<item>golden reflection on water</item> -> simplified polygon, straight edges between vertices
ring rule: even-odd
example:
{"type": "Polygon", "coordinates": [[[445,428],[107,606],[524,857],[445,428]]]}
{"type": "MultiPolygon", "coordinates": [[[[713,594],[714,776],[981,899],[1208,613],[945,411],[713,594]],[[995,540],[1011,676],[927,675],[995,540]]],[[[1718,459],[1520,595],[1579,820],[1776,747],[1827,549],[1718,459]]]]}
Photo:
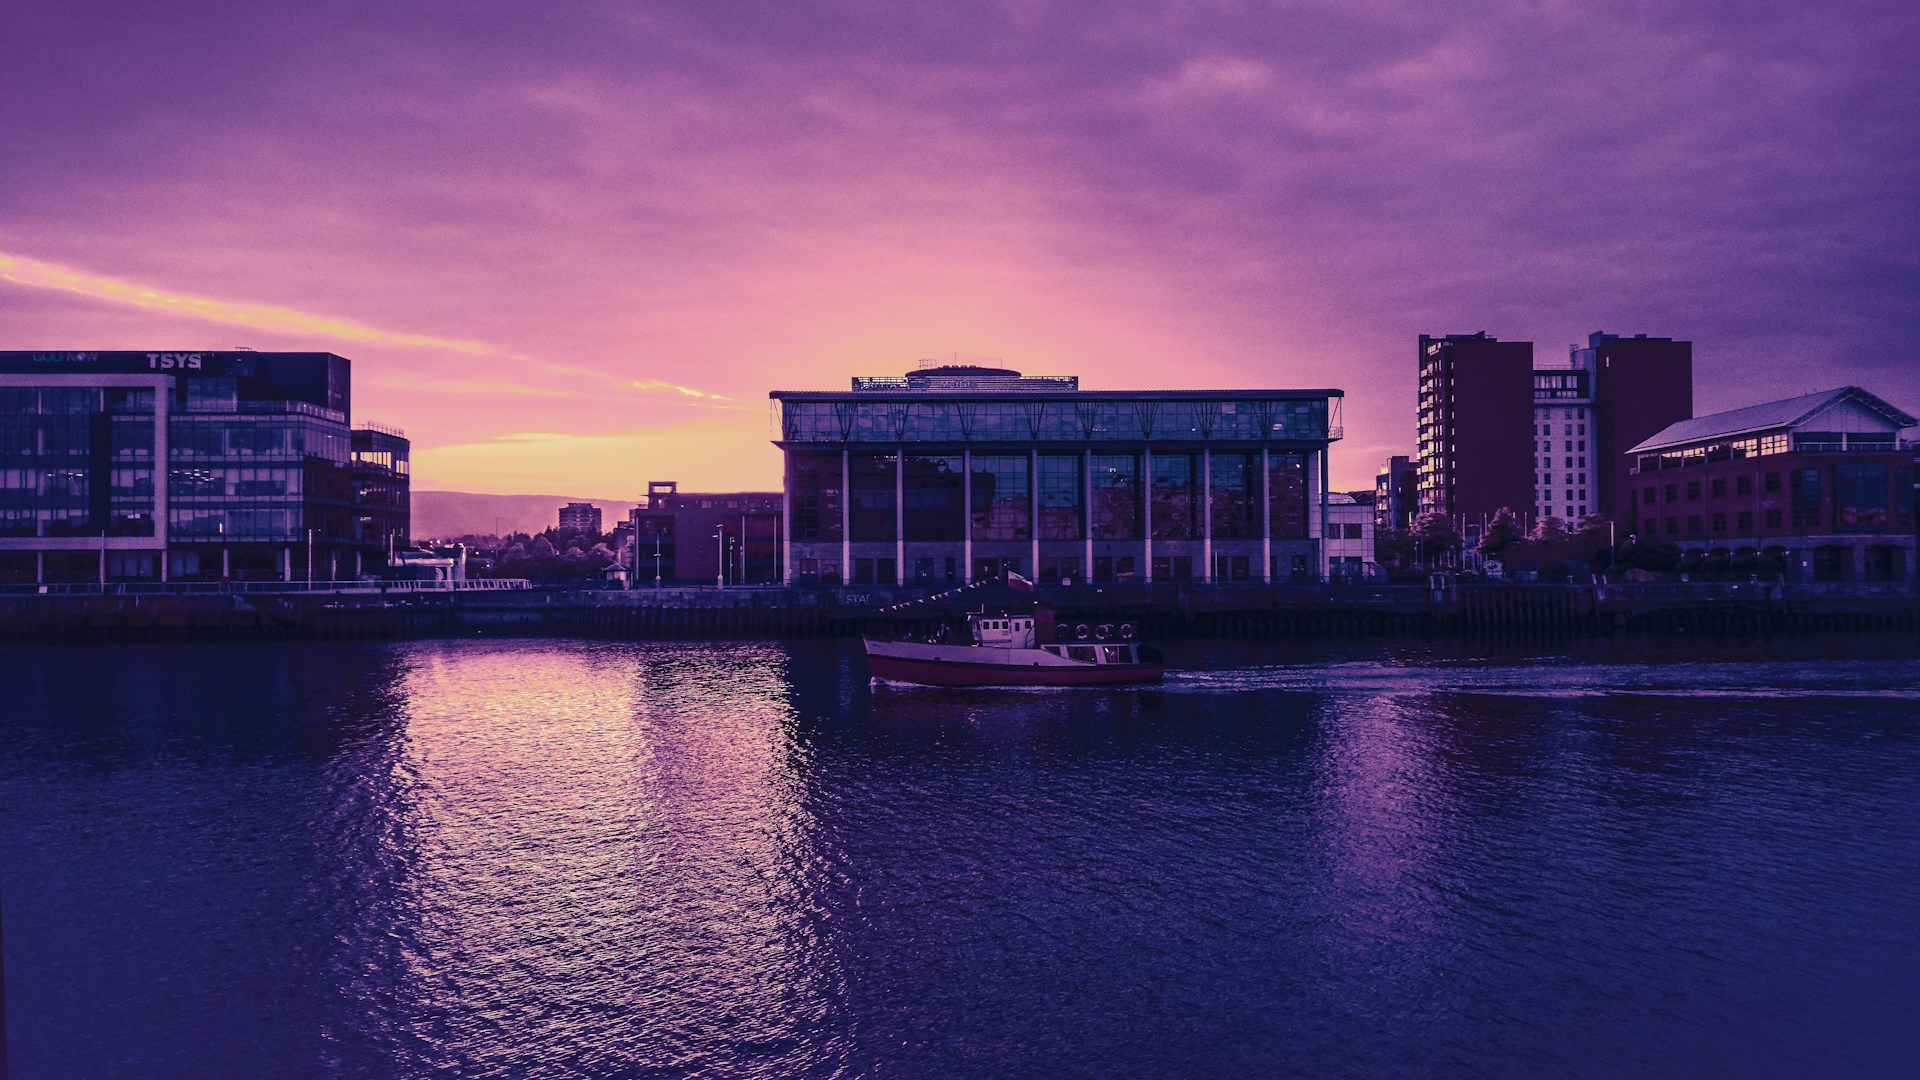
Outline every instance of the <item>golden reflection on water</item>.
{"type": "Polygon", "coordinates": [[[458,643],[426,650],[400,681],[401,717],[394,774],[419,778],[418,797],[399,803],[411,820],[391,835],[415,848],[381,853],[401,874],[399,903],[370,910],[357,935],[401,939],[407,971],[368,972],[355,993],[409,997],[494,1056],[564,1034],[575,1045],[603,1035],[630,1047],[637,1028],[686,1034],[722,1025],[747,1042],[783,1042],[795,1018],[827,1013],[836,971],[818,948],[808,878],[821,865],[803,793],[805,754],[792,745],[784,651],[772,645],[530,648],[525,644],[458,643]]]}

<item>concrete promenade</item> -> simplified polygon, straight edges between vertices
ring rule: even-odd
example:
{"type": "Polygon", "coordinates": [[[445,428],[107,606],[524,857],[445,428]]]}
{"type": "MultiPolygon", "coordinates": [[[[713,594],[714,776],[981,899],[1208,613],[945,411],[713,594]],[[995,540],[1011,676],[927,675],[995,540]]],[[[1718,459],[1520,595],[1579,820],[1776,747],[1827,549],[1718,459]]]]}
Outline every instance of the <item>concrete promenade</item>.
{"type": "MultiPolygon", "coordinates": [[[[321,583],[312,589],[139,592],[75,588],[68,592],[0,592],[0,642],[291,639],[434,636],[485,633],[674,639],[853,636],[863,632],[916,633],[964,611],[1006,599],[1006,593],[981,588],[930,600],[923,589],[868,587],[817,589],[765,587],[610,590],[390,588],[321,583]]],[[[1607,634],[1638,631],[1780,632],[1802,630],[1920,629],[1920,607],[1912,584],[1696,583],[1631,585],[1465,584],[1436,589],[1418,585],[1117,585],[1038,588],[1035,596],[1055,609],[1062,624],[1136,622],[1145,637],[1265,637],[1523,633],[1607,634]]]]}

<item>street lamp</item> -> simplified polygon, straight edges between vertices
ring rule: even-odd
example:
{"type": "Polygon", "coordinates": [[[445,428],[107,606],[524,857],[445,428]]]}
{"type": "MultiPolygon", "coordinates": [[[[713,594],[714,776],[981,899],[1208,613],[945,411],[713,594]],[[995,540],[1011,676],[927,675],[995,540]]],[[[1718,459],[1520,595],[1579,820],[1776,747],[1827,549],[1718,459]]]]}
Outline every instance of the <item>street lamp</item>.
{"type": "Polygon", "coordinates": [[[716,585],[720,588],[724,588],[725,582],[726,555],[724,526],[721,526],[714,535],[716,540],[717,550],[717,562],[716,585]]]}
{"type": "Polygon", "coordinates": [[[656,551],[654,557],[656,564],[656,573],[655,577],[656,589],[660,588],[662,583],[661,572],[661,561],[662,557],[661,540],[661,535],[655,530],[656,551]]]}

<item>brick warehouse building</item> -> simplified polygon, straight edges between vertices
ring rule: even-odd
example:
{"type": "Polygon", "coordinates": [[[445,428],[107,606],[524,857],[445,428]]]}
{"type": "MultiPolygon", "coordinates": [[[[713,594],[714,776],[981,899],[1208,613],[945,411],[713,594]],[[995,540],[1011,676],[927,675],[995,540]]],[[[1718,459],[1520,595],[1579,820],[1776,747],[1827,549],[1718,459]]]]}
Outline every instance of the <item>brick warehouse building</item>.
{"type": "Polygon", "coordinates": [[[1682,421],[1633,447],[1629,467],[1631,519],[1637,534],[1660,537],[1694,550],[1771,553],[1782,557],[1791,576],[1816,580],[1915,580],[1914,444],[1900,435],[1917,420],[1862,388],[1845,387],[1682,421]]]}
{"type": "Polygon", "coordinates": [[[782,582],[780,553],[782,494],[778,492],[682,493],[676,481],[651,481],[644,501],[629,513],[632,535],[628,548],[628,563],[634,587],[643,588],[657,584],[768,584],[782,582]]]}
{"type": "Polygon", "coordinates": [[[777,444],[784,453],[783,576],[790,583],[940,585],[985,579],[1009,569],[1043,582],[1308,580],[1318,576],[1328,445],[1339,436],[1340,390],[1082,391],[1073,376],[1026,376],[1003,368],[952,364],[925,367],[901,377],[853,378],[850,391],[773,391],[777,444]]]}
{"type": "Polygon", "coordinates": [[[350,361],[331,353],[272,353],[241,350],[224,352],[0,351],[0,581],[49,583],[331,579],[353,577],[383,562],[387,549],[406,540],[406,440],[393,430],[350,428],[350,361]],[[362,490],[379,498],[362,505],[362,490]]]}

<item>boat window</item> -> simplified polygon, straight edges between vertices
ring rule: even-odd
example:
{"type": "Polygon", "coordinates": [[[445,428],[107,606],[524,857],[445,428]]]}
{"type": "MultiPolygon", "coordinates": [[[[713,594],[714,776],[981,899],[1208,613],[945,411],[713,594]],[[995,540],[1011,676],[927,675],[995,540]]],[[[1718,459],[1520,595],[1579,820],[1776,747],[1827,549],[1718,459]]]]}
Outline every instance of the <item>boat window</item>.
{"type": "Polygon", "coordinates": [[[1043,646],[1043,650],[1055,656],[1064,656],[1062,646],[1054,645],[1043,646]]]}
{"type": "Polygon", "coordinates": [[[1106,645],[1101,647],[1105,664],[1124,664],[1130,662],[1128,647],[1123,645],[1106,645]]]}
{"type": "Polygon", "coordinates": [[[1096,651],[1093,646],[1082,646],[1076,645],[1068,647],[1068,658],[1077,661],[1087,663],[1097,663],[1096,651]]]}

